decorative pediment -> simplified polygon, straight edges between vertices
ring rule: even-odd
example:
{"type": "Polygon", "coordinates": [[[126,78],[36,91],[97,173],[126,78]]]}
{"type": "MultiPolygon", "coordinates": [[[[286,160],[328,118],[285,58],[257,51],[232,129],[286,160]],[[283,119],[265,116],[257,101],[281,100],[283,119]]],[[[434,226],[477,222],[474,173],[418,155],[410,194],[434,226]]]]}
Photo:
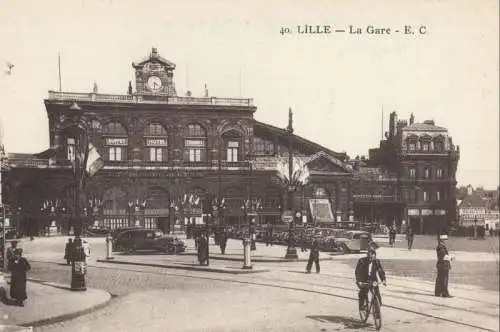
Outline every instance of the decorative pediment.
{"type": "Polygon", "coordinates": [[[311,156],[306,160],[306,164],[311,172],[317,171],[320,172],[343,173],[348,173],[352,172],[351,166],[346,164],[338,159],[328,154],[323,151],[321,151],[311,156]]]}
{"type": "Polygon", "coordinates": [[[175,69],[176,65],[175,64],[160,56],[156,48],[152,48],[150,55],[132,64],[135,69],[141,69],[149,71],[157,71],[169,69],[175,69]]]}

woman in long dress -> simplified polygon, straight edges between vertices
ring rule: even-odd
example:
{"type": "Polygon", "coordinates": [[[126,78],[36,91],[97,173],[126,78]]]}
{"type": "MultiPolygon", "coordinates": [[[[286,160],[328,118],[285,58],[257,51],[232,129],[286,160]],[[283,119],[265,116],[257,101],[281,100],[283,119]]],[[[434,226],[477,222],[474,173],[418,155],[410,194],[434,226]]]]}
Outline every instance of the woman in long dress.
{"type": "Polygon", "coordinates": [[[10,297],[14,299],[19,306],[24,306],[24,302],[27,298],[27,273],[31,268],[29,263],[22,255],[22,248],[17,248],[14,252],[14,258],[10,265],[11,272],[11,276],[10,297]]]}

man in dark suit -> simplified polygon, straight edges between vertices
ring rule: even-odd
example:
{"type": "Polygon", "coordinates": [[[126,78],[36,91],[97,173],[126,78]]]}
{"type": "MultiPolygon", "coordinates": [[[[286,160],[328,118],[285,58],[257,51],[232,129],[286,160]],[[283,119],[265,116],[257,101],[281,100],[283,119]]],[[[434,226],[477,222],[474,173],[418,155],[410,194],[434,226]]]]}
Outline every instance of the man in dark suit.
{"type": "MultiPolygon", "coordinates": [[[[378,283],[378,277],[385,287],[386,283],[385,273],[380,262],[376,257],[376,252],[374,248],[370,248],[367,253],[367,256],[359,259],[355,271],[356,283],[359,289],[358,295],[359,303],[360,310],[361,310],[366,298],[369,288],[364,284],[376,281],[378,283]]],[[[378,285],[374,287],[374,293],[378,298],[381,305],[382,303],[381,297],[378,285]]]]}
{"type": "Polygon", "coordinates": [[[408,250],[411,250],[413,245],[414,235],[413,230],[410,225],[407,230],[407,236],[408,246],[408,250]]]}
{"type": "Polygon", "coordinates": [[[451,297],[448,291],[448,285],[449,271],[451,268],[451,263],[452,257],[450,256],[446,247],[446,241],[448,238],[448,236],[444,234],[439,236],[439,243],[436,248],[437,258],[437,262],[436,266],[437,270],[437,276],[435,286],[435,296],[440,297],[451,297]]]}
{"type": "Polygon", "coordinates": [[[316,273],[320,273],[319,254],[319,244],[317,239],[314,239],[310,253],[308,261],[306,268],[306,273],[310,273],[314,261],[316,268],[316,273]]]}

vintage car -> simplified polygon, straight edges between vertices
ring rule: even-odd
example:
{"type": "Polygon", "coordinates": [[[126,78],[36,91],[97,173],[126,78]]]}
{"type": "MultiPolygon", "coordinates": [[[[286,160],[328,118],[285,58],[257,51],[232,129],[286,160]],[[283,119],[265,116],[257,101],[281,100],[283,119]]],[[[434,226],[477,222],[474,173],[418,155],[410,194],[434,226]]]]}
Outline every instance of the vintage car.
{"type": "Polygon", "coordinates": [[[347,231],[338,234],[335,238],[335,245],[339,248],[341,252],[345,253],[366,251],[372,246],[378,249],[378,246],[373,240],[370,232],[355,230],[347,231]]]}
{"type": "Polygon", "coordinates": [[[156,251],[161,251],[170,254],[184,252],[186,247],[183,241],[172,235],[165,235],[162,230],[140,229],[128,229],[130,230],[125,230],[117,234],[113,241],[113,251],[132,253],[143,250],[156,251]]]}

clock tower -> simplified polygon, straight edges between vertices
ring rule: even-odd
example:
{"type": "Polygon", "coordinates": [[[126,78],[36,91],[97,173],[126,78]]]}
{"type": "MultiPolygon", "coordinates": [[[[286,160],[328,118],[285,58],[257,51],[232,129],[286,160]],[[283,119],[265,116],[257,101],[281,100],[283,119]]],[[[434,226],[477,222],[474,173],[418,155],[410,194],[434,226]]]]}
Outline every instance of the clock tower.
{"type": "Polygon", "coordinates": [[[175,64],[165,59],[159,55],[156,48],[152,48],[152,51],[149,56],[136,63],[131,63],[135,70],[136,88],[136,93],[143,95],[154,94],[172,96],[176,96],[175,85],[173,79],[173,71],[175,68],[175,64]]]}

